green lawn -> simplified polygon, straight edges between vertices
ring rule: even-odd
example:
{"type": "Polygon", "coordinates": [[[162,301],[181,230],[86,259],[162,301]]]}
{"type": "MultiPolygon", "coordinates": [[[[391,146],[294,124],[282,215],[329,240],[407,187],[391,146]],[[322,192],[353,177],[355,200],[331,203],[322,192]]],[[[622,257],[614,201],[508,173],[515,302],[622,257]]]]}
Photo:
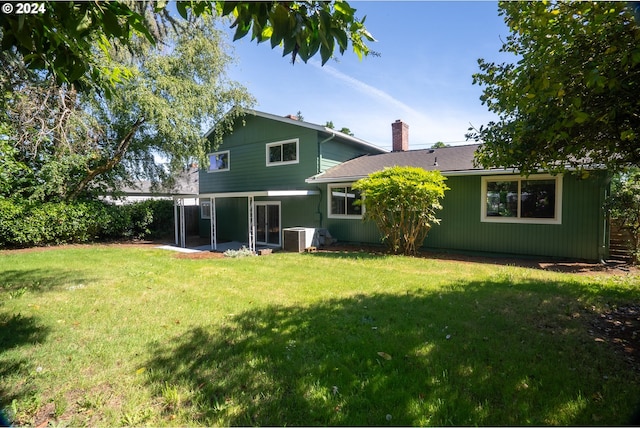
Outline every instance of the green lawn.
{"type": "Polygon", "coordinates": [[[0,405],[17,424],[84,425],[500,425],[618,425],[626,422],[640,401],[640,377],[606,344],[589,335],[591,317],[606,307],[640,300],[639,277],[560,274],[511,266],[349,253],[284,254],[240,259],[181,260],[169,251],[111,246],[85,246],[42,251],[0,253],[0,405]]]}

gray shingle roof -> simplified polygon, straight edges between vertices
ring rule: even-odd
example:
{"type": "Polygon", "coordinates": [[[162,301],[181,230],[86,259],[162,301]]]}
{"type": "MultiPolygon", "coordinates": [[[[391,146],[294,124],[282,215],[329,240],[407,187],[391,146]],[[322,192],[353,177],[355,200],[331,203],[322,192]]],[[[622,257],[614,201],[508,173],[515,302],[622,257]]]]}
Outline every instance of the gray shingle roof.
{"type": "Polygon", "coordinates": [[[137,181],[131,186],[124,186],[119,190],[127,196],[160,196],[164,197],[178,195],[197,195],[199,192],[199,176],[197,166],[192,166],[176,176],[173,186],[165,186],[161,184],[154,186],[149,180],[141,180],[137,181]]]}
{"type": "Polygon", "coordinates": [[[474,153],[480,144],[458,146],[446,147],[435,149],[413,150],[372,155],[366,155],[355,158],[340,164],[322,173],[308,179],[309,183],[327,181],[327,182],[348,181],[365,177],[372,173],[388,167],[399,166],[408,166],[419,167],[429,170],[438,170],[447,175],[453,175],[457,172],[466,173],[473,171],[484,171],[481,167],[473,166],[474,153]]]}

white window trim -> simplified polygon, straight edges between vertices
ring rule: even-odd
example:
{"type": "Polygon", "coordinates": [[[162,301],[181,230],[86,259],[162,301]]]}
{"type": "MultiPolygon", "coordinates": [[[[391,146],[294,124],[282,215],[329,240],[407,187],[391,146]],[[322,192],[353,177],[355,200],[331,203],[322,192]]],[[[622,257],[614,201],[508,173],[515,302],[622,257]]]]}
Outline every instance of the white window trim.
{"type": "Polygon", "coordinates": [[[551,224],[558,225],[562,224],[562,191],[563,175],[558,175],[554,176],[547,174],[542,174],[538,175],[532,175],[528,177],[506,175],[490,176],[483,176],[481,188],[481,222],[494,223],[542,224],[551,224]],[[556,187],[555,192],[556,197],[554,218],[520,218],[520,206],[521,182],[530,180],[555,180],[556,187]],[[518,208],[517,206],[518,217],[499,217],[487,216],[487,202],[486,198],[487,188],[487,182],[492,181],[518,181],[518,208]]]}
{"type": "Polygon", "coordinates": [[[297,138],[269,143],[267,142],[265,151],[266,155],[266,167],[297,164],[299,163],[299,140],[300,139],[297,138]],[[269,149],[275,146],[281,146],[285,144],[289,144],[290,143],[295,143],[296,147],[296,160],[292,161],[286,161],[270,162],[269,149]]]}
{"type": "Polygon", "coordinates": [[[352,187],[354,183],[350,182],[348,183],[333,183],[327,184],[327,208],[328,218],[339,219],[346,219],[361,220],[365,212],[365,204],[361,205],[361,214],[332,214],[331,210],[332,208],[332,188],[345,187],[352,187]]]}
{"type": "Polygon", "coordinates": [[[211,169],[211,164],[207,170],[208,173],[213,173],[229,171],[230,169],[230,152],[231,151],[227,150],[225,151],[213,152],[208,154],[207,156],[209,160],[210,163],[211,161],[211,156],[223,154],[227,153],[227,167],[223,169],[211,169]]]}
{"type": "Polygon", "coordinates": [[[205,200],[207,201],[201,201],[200,204],[200,213],[201,219],[211,219],[211,213],[212,205],[210,200],[205,200]],[[204,209],[205,205],[209,207],[209,213],[210,214],[206,215],[204,209]]]}
{"type": "Polygon", "coordinates": [[[265,245],[271,247],[282,247],[282,236],[283,232],[282,227],[282,212],[281,201],[254,201],[254,219],[256,219],[256,229],[257,227],[257,208],[259,205],[268,206],[278,206],[278,218],[279,224],[278,226],[279,230],[278,239],[278,243],[269,243],[262,241],[257,241],[257,235],[256,238],[256,243],[261,245],[265,245]]]}

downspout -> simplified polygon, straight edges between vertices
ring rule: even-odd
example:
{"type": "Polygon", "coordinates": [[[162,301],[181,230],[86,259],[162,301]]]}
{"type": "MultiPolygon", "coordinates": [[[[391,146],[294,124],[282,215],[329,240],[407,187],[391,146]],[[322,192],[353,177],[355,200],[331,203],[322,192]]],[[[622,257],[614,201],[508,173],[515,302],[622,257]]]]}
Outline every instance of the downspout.
{"type": "Polygon", "coordinates": [[[316,174],[319,174],[321,171],[321,166],[322,156],[321,145],[335,138],[337,133],[333,132],[332,131],[331,136],[330,136],[324,140],[318,142],[318,144],[317,169],[316,174]]]}
{"type": "MultiPolygon", "coordinates": [[[[322,141],[318,141],[318,145],[317,168],[316,174],[319,174],[321,172],[322,160],[322,154],[321,145],[335,138],[337,133],[332,132],[330,136],[322,141]]],[[[316,213],[318,217],[318,225],[321,229],[323,226],[323,220],[321,208],[322,200],[323,200],[322,196],[323,194],[321,186],[316,186],[320,193],[319,200],[316,213]]]]}

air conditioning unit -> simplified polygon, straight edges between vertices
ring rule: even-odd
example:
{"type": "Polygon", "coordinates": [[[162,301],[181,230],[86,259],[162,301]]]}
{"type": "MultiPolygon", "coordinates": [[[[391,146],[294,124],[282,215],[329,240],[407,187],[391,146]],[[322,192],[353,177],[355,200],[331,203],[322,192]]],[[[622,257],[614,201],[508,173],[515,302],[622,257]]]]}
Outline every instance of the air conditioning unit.
{"type": "Polygon", "coordinates": [[[316,228],[294,227],[292,228],[287,228],[283,229],[283,250],[293,252],[304,252],[306,248],[308,248],[312,246],[316,228]]]}

